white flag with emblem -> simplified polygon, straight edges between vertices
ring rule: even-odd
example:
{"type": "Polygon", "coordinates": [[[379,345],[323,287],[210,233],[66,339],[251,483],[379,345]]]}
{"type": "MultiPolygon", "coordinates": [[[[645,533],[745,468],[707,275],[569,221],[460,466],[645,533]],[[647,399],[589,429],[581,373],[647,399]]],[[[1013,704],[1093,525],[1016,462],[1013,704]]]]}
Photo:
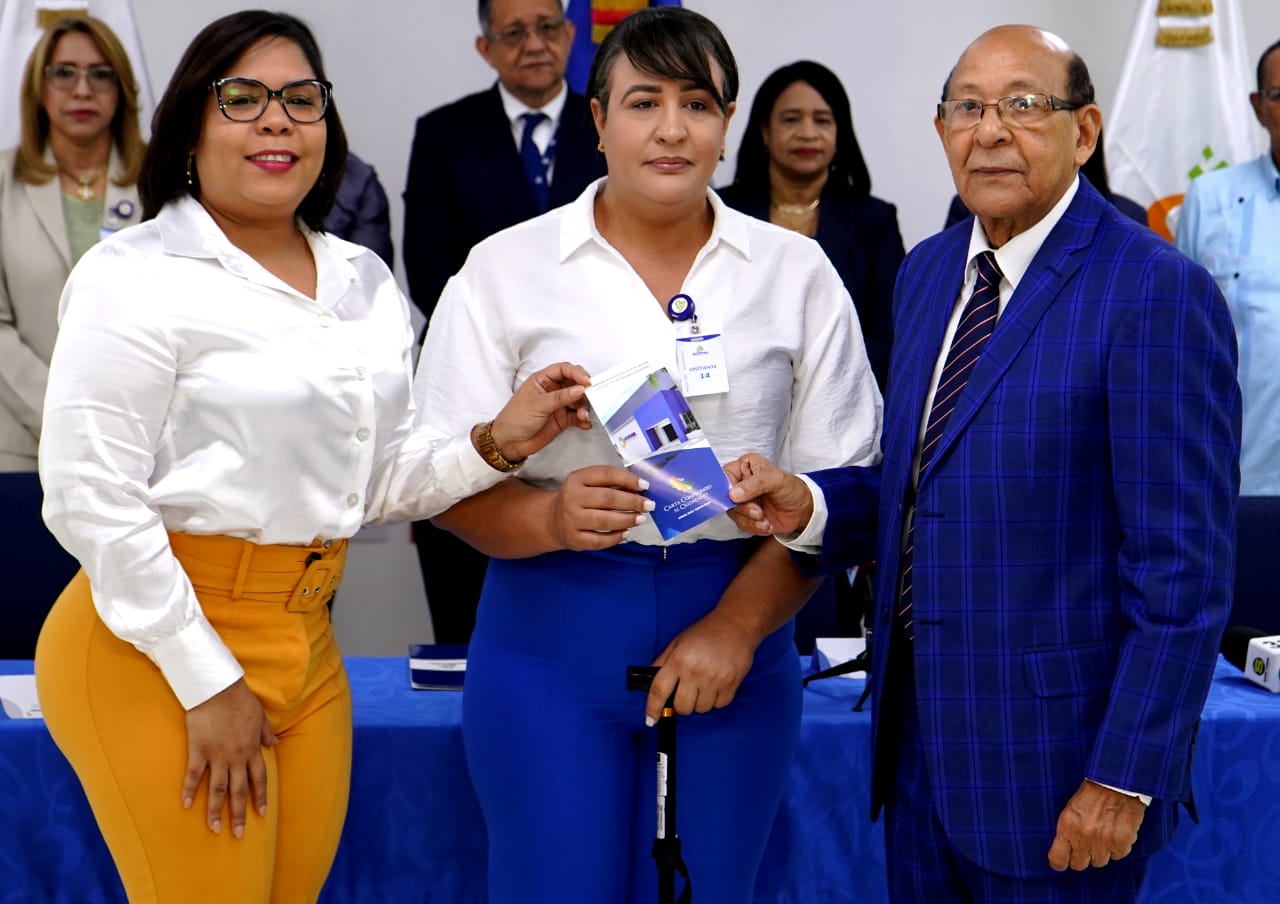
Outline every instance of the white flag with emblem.
{"type": "Polygon", "coordinates": [[[0,0],[0,85],[5,89],[0,91],[0,149],[14,147],[19,141],[20,88],[26,63],[44,28],[63,15],[90,15],[106,23],[118,36],[131,62],[138,88],[140,126],[144,137],[148,135],[154,101],[130,0],[0,0]]]}
{"type": "Polygon", "coordinates": [[[1183,194],[1190,180],[1204,171],[1246,161],[1260,153],[1247,102],[1252,83],[1238,0],[1140,0],[1113,110],[1106,118],[1107,161],[1110,190],[1133,199],[1147,208],[1152,229],[1171,240],[1183,194]]]}

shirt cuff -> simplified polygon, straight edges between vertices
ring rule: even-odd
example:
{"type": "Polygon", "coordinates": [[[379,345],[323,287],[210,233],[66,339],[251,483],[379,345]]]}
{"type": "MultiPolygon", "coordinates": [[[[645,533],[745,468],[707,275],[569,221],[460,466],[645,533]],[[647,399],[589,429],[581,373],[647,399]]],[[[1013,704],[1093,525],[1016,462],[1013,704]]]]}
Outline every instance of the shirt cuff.
{"type": "Polygon", "coordinates": [[[787,535],[775,535],[775,539],[791,551],[807,555],[817,555],[821,553],[823,537],[828,519],[828,511],[825,501],[825,497],[820,487],[806,475],[797,475],[808,487],[812,496],[813,510],[809,523],[799,532],[787,535]]]}
{"type": "Polygon", "coordinates": [[[1131,791],[1124,789],[1091,779],[1087,779],[1091,782],[1102,787],[1115,791],[1126,796],[1137,798],[1145,806],[1150,806],[1153,800],[1152,796],[1131,791]]]}
{"type": "Polygon", "coordinates": [[[201,614],[174,636],[166,639],[145,652],[159,668],[184,709],[188,710],[206,701],[243,677],[244,671],[205,617],[201,614]]]}

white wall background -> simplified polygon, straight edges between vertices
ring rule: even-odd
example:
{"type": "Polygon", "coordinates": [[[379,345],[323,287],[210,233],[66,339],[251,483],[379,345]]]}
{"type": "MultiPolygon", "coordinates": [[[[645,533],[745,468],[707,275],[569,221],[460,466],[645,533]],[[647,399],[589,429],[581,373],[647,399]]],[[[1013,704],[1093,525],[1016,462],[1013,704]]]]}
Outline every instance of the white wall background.
{"type": "MultiPolygon", "coordinates": [[[[826,64],[841,77],[850,95],[858,138],[872,174],[875,194],[898,204],[901,227],[908,247],[941,227],[953,188],[932,124],[932,110],[948,70],[966,44],[987,27],[1006,22],[1028,22],[1060,33],[1089,62],[1105,116],[1114,94],[1138,0],[973,0],[963,3],[922,0],[685,0],[685,5],[712,18],[723,29],[737,56],[742,77],[741,103],[744,120],[758,84],[776,67],[806,57],[826,64]]],[[[301,16],[317,33],[353,150],[375,166],[392,202],[394,239],[400,243],[400,202],[414,122],[426,110],[489,84],[493,75],[472,48],[477,29],[474,0],[279,0],[265,4],[301,16]]],[[[348,654],[402,654],[406,642],[426,640],[429,630],[417,566],[405,527],[379,530],[356,545],[336,612],[339,635],[348,654]]],[[[168,0],[132,0],[149,72],[158,97],[191,37],[211,19],[247,6],[246,0],[204,0],[195,4],[168,0]]],[[[1252,67],[1263,49],[1280,36],[1280,1],[1240,0],[1252,67]]],[[[738,121],[730,133],[728,162],[722,166],[717,185],[729,181],[743,123],[738,121]]],[[[1253,119],[1245,97],[1241,97],[1239,115],[1253,119]]],[[[470,136],[453,136],[464,145],[470,136]]]]}

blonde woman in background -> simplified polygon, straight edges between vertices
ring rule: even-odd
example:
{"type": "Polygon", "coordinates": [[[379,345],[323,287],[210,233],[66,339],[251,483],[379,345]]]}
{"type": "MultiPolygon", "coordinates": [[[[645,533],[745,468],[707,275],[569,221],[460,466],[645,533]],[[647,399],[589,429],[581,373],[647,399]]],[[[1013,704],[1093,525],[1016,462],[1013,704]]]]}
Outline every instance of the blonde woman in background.
{"type": "Polygon", "coordinates": [[[138,122],[138,96],[132,66],[118,37],[97,19],[67,17],[54,22],[34,48],[25,69],[21,90],[21,138],[18,147],[0,153],[0,471],[34,471],[48,367],[57,330],[58,298],[73,264],[101,237],[140,220],[136,182],[144,150],[138,122]]]}

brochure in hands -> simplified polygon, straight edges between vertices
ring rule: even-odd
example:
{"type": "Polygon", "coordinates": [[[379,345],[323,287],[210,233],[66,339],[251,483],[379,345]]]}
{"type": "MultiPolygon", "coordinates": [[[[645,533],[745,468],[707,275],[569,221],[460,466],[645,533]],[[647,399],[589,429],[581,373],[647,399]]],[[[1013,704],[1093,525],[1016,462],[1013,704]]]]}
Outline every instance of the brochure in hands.
{"type": "Polygon", "coordinates": [[[649,482],[649,489],[644,493],[656,506],[651,516],[663,538],[668,540],[726,511],[734,505],[729,498],[729,481],[678,385],[666,369],[645,362],[619,366],[593,377],[586,395],[597,418],[606,429],[626,468],[649,482]]]}

